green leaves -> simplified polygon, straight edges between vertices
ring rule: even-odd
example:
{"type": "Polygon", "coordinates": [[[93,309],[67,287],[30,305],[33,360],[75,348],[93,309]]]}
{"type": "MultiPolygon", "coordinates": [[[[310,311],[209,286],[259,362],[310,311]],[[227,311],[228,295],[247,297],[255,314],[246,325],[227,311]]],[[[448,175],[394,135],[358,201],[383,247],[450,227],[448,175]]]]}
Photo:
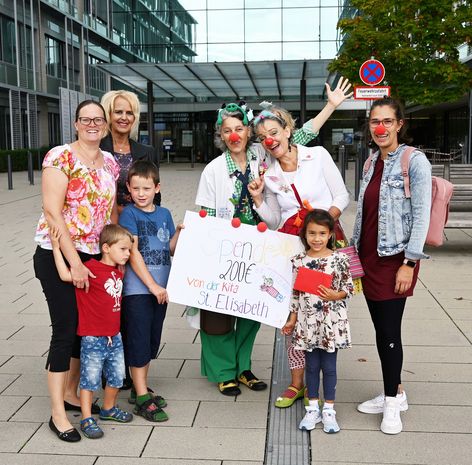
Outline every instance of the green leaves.
{"type": "Polygon", "coordinates": [[[347,14],[338,23],[338,28],[345,40],[338,56],[330,65],[330,71],[338,71],[356,85],[362,85],[359,76],[359,66],[373,56],[384,64],[386,71],[385,84],[392,86],[392,95],[407,102],[426,105],[460,99],[472,86],[472,71],[464,64],[460,62],[457,48],[464,43],[472,44],[471,0],[452,2],[448,0],[397,0],[393,2],[380,2],[376,0],[350,0],[354,10],[347,14]],[[360,11],[358,16],[352,17],[356,9],[360,11]]]}

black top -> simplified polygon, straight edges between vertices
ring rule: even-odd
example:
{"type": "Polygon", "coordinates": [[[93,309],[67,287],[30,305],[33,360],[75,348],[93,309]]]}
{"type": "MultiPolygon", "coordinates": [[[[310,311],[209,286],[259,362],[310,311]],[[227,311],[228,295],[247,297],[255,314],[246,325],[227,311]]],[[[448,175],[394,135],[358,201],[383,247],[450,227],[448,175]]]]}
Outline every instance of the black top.
{"type": "MultiPolygon", "coordinates": [[[[132,139],[129,139],[132,161],[143,160],[148,160],[153,162],[159,167],[158,158],[155,149],[151,146],[139,143],[132,139]]],[[[131,202],[131,198],[126,195],[127,191],[126,185],[127,171],[126,173],[120,172],[120,176],[118,182],[118,205],[125,206],[131,202]]],[[[121,163],[118,158],[121,154],[114,152],[112,135],[109,134],[101,140],[100,147],[103,150],[109,152],[114,155],[114,156],[121,168],[129,165],[121,163]]],[[[160,205],[161,201],[161,194],[160,192],[154,196],[154,204],[160,205]]]]}

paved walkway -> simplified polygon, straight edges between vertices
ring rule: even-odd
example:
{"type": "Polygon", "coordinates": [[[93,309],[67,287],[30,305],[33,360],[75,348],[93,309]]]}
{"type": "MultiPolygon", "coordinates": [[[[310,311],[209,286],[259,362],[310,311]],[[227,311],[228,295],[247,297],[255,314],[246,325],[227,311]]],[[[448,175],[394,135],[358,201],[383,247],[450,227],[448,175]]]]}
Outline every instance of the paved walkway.
{"type": "MultiPolygon", "coordinates": [[[[255,393],[245,389],[237,399],[224,397],[199,374],[200,345],[197,331],[190,329],[182,317],[183,307],[171,304],[165,325],[162,350],[151,368],[151,383],[168,401],[169,422],[155,426],[140,418],[127,425],[104,424],[106,438],[98,441],[84,440],[76,444],[67,444],[57,440],[48,429],[49,410],[44,365],[50,334],[47,308],[39,285],[32,272],[33,234],[41,207],[39,185],[29,186],[25,173],[14,173],[14,191],[8,191],[6,175],[0,173],[0,236],[3,241],[0,260],[0,464],[11,465],[70,465],[263,465],[269,392],[255,393]]],[[[362,296],[355,297],[349,309],[355,348],[340,353],[337,410],[342,431],[337,435],[326,435],[319,428],[311,434],[312,464],[418,464],[437,465],[470,464],[472,455],[472,289],[472,231],[450,230],[446,245],[432,252],[432,259],[424,262],[415,296],[409,299],[404,324],[405,362],[403,375],[411,408],[403,415],[404,433],[394,437],[383,435],[379,430],[380,417],[356,413],[356,403],[376,394],[381,390],[380,368],[377,358],[372,327],[362,296]]],[[[176,221],[182,220],[186,208],[192,209],[201,166],[192,169],[185,165],[162,165],[161,173],[163,205],[171,209],[176,221]]],[[[254,352],[254,372],[269,382],[271,378],[274,332],[273,328],[263,327],[258,336],[254,352]]],[[[348,232],[352,223],[354,207],[354,201],[344,216],[348,232]]],[[[75,424],[79,419],[79,415],[70,417],[75,424]]],[[[127,405],[123,394],[122,405],[127,405]]]]}

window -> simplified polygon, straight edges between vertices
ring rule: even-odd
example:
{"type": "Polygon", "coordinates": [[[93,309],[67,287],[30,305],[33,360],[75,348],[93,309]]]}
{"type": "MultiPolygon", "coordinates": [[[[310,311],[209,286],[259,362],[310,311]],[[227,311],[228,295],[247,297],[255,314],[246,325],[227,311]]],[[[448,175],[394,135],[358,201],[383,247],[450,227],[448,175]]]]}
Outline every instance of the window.
{"type": "Polygon", "coordinates": [[[64,64],[64,44],[61,42],[51,37],[46,36],[46,73],[50,76],[62,79],[66,78],[66,72],[64,64]]]}
{"type": "Polygon", "coordinates": [[[0,15],[0,60],[6,62],[13,64],[16,64],[16,48],[15,29],[13,20],[4,16],[0,15]]]}

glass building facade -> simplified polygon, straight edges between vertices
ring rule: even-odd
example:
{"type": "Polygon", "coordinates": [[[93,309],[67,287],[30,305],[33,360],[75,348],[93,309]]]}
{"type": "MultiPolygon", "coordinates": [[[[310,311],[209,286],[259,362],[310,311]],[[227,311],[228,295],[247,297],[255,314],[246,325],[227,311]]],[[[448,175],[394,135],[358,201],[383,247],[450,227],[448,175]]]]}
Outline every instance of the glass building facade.
{"type": "Polygon", "coordinates": [[[343,2],[336,0],[233,0],[229,3],[218,0],[180,0],[181,5],[197,20],[195,47],[197,54],[196,61],[210,62],[215,61],[248,61],[334,58],[337,51],[337,36],[336,28],[343,2]]]}
{"type": "Polygon", "coordinates": [[[87,97],[98,98],[108,90],[125,86],[94,66],[98,63],[120,62],[125,63],[180,61],[186,62],[194,60],[195,52],[193,47],[196,22],[189,13],[185,11],[177,0],[0,0],[0,149],[47,146],[61,143],[61,113],[60,96],[68,94],[70,103],[87,97]]]}

